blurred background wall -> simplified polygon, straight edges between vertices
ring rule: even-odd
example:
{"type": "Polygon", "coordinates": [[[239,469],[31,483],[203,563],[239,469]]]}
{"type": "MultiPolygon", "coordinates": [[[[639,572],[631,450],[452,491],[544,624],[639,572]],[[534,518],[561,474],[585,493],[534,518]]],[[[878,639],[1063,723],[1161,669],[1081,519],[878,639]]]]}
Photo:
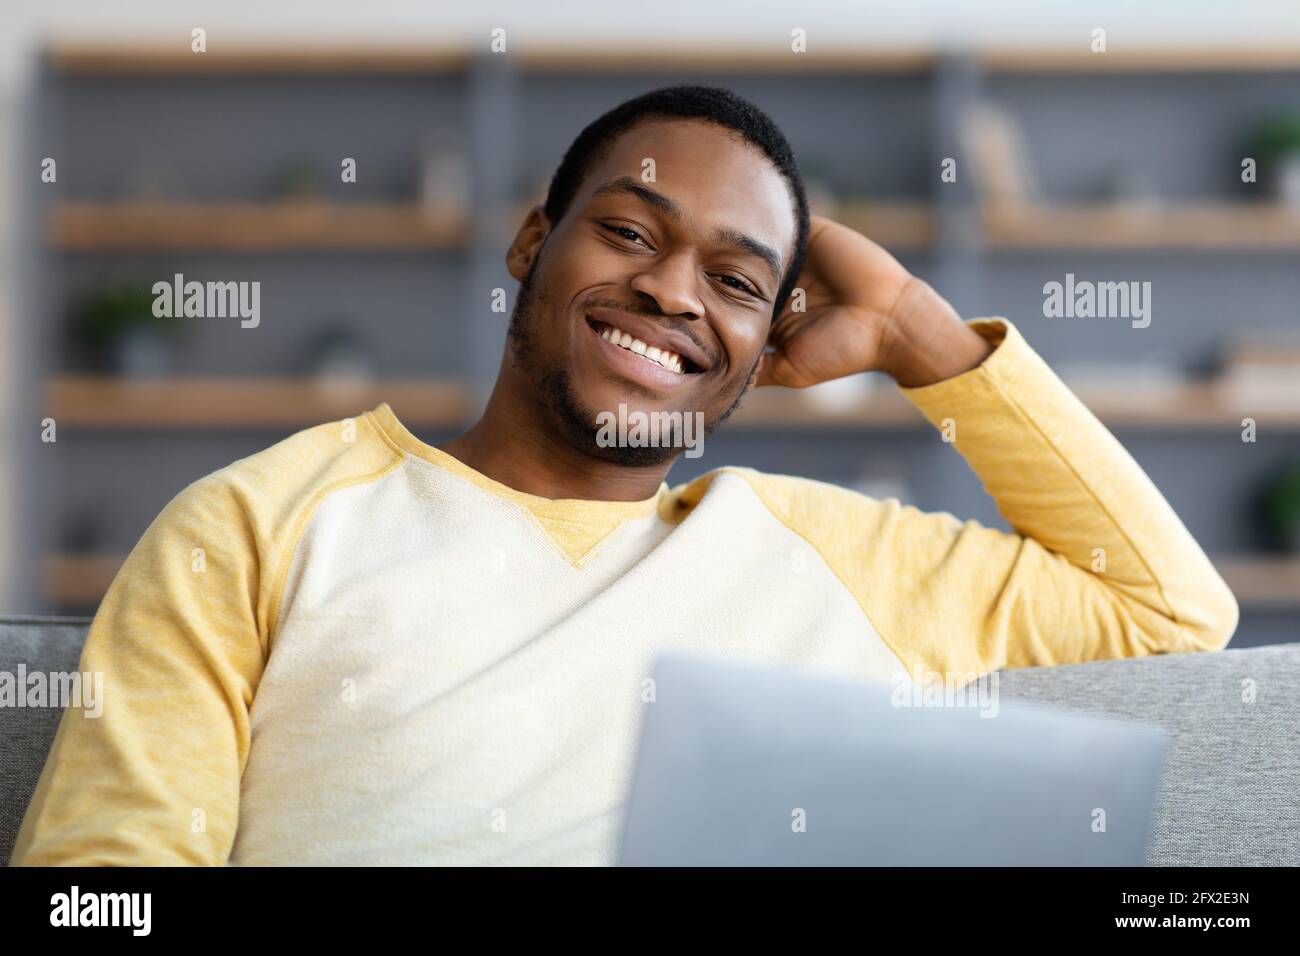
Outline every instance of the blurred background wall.
{"type": "MultiPolygon", "coordinates": [[[[683,81],[727,84],[769,111],[794,143],[818,210],[848,222],[889,247],[968,316],[1006,315],[1131,450],[1229,580],[1244,606],[1238,645],[1300,639],[1300,267],[1300,22],[1291,3],[953,3],[658,4],[633,10],[593,3],[535,4],[148,3],[119,7],[87,2],[6,8],[0,55],[3,194],[0,210],[0,448],[0,613],[91,612],[124,554],[170,497],[191,481],[305,426],[387,402],[425,441],[438,442],[472,420],[495,374],[507,317],[490,310],[490,289],[516,290],[502,263],[510,236],[577,131],[606,108],[650,88],[683,81]],[[152,283],[181,273],[188,280],[261,282],[259,327],[223,319],[151,320],[152,283]],[[1074,318],[1047,314],[1046,282],[1131,282],[1150,290],[1150,317],[1074,318]],[[507,53],[489,51],[492,28],[506,30],[507,53]],[[807,31],[807,53],[790,51],[795,28],[807,31]],[[356,182],[341,181],[342,159],[356,159],[356,182]],[[192,52],[192,29],[205,30],[206,53],[192,52]],[[1254,160],[1259,176],[1243,182],[1243,160],[1254,160]]],[[[1007,528],[972,475],[886,381],[867,375],[803,393],[759,393],[671,481],[729,462],[820,478],[1007,528]]]]}

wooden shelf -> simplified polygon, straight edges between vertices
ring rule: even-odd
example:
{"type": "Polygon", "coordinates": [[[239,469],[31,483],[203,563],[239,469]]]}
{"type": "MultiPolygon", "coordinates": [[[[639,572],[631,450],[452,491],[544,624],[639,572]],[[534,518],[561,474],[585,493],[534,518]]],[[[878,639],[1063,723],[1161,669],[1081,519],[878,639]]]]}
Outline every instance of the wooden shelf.
{"type": "MultiPolygon", "coordinates": [[[[404,421],[419,427],[448,427],[465,423],[470,409],[469,389],[461,383],[418,380],[396,380],[362,384],[301,379],[201,377],[134,381],[102,376],[63,376],[53,379],[47,387],[47,409],[60,425],[85,428],[256,428],[315,423],[355,414],[387,400],[404,421]]],[[[1214,383],[1194,383],[1183,386],[1076,387],[1073,392],[1107,425],[1171,428],[1240,428],[1242,417],[1253,417],[1260,426],[1300,428],[1300,400],[1293,408],[1253,407],[1214,383]]],[[[775,428],[871,430],[898,428],[929,429],[929,425],[917,409],[889,385],[879,386],[867,399],[834,409],[819,405],[798,390],[756,389],[724,427],[742,429],[775,428]]]]}
{"type": "Polygon", "coordinates": [[[1104,53],[1093,53],[1087,47],[1088,36],[1084,35],[1081,46],[1072,48],[1016,48],[987,49],[977,54],[979,65],[988,72],[1030,74],[1095,73],[1131,74],[1225,72],[1282,72],[1300,70],[1300,51],[1294,46],[1262,46],[1207,48],[1150,47],[1143,49],[1111,49],[1104,53]]]}
{"type": "Polygon", "coordinates": [[[1300,608],[1300,558],[1270,555],[1237,555],[1214,561],[1215,565],[1243,608],[1300,608]]]}
{"type": "MultiPolygon", "coordinates": [[[[1235,396],[1230,389],[1215,382],[1193,382],[1181,386],[1143,386],[1139,383],[1110,386],[1078,386],[1071,389],[1105,425],[1121,427],[1240,429],[1242,418],[1249,416],[1261,426],[1300,429],[1300,398],[1290,408],[1254,402],[1235,396]]],[[[918,410],[891,385],[884,384],[862,400],[833,410],[820,406],[796,390],[756,389],[723,427],[750,428],[849,429],[927,429],[931,427],[918,410]]]]}
{"type": "MultiPolygon", "coordinates": [[[[1242,608],[1257,610],[1300,608],[1300,558],[1283,555],[1259,555],[1237,554],[1214,557],[1213,563],[1233,592],[1242,608]]],[[[78,554],[58,554],[46,558],[42,570],[44,590],[47,598],[64,606],[87,607],[99,602],[124,559],[124,555],[78,554]]]]}
{"type": "MultiPolygon", "coordinates": [[[[477,50],[465,44],[274,42],[209,38],[209,52],[200,54],[190,51],[188,35],[171,42],[114,42],[68,39],[47,46],[45,60],[51,69],[68,75],[343,74],[412,75],[458,74],[467,70],[477,50]]],[[[520,69],[539,72],[732,72],[906,74],[933,70],[942,53],[933,47],[828,47],[820,43],[813,53],[793,54],[785,42],[769,48],[738,45],[731,48],[682,46],[653,41],[643,44],[601,48],[549,44],[512,50],[509,60],[520,69]]],[[[1113,48],[1102,55],[1090,52],[1087,34],[1076,47],[975,48],[968,51],[986,72],[1006,74],[1163,74],[1220,72],[1284,72],[1300,70],[1300,51],[1293,46],[1113,48]]]]}
{"type": "Polygon", "coordinates": [[[890,386],[878,387],[868,398],[837,408],[823,407],[805,395],[804,391],[775,388],[755,389],[746,396],[741,406],[721,428],[736,429],[794,428],[801,429],[850,429],[855,430],[929,428],[929,424],[917,409],[890,386]]]}
{"type": "Polygon", "coordinates": [[[795,54],[786,47],[773,50],[743,47],[729,49],[712,46],[697,48],[647,45],[596,49],[589,45],[575,48],[553,47],[523,51],[512,57],[521,70],[535,72],[590,72],[621,73],[654,72],[815,74],[820,73],[899,74],[922,73],[933,69],[938,60],[935,52],[927,49],[821,49],[815,53],[795,54]]]}
{"type": "Polygon", "coordinates": [[[63,250],[186,249],[236,251],[362,249],[392,250],[460,248],[468,241],[468,222],[465,212],[426,210],[414,204],[295,202],[144,202],[138,201],[76,202],[54,204],[47,226],[47,242],[63,250]]]}
{"type": "Polygon", "coordinates": [[[1160,386],[1143,386],[1139,383],[1081,387],[1073,390],[1087,406],[1106,424],[1114,426],[1146,426],[1176,428],[1219,428],[1239,430],[1244,417],[1250,417],[1262,426],[1290,428],[1300,427],[1300,398],[1288,406],[1280,406],[1236,395],[1229,386],[1216,382],[1192,382],[1182,385],[1160,386]]]}
{"type": "Polygon", "coordinates": [[[83,608],[97,605],[102,599],[117,572],[125,559],[125,555],[105,554],[57,554],[48,556],[42,561],[41,576],[42,589],[47,599],[61,605],[83,608]]]}
{"type": "Polygon", "coordinates": [[[1050,207],[985,207],[981,212],[986,245],[993,250],[1054,250],[1065,249],[1124,250],[1150,248],[1176,250],[1300,250],[1300,213],[1270,203],[1171,205],[1151,209],[1130,205],[1069,205],[1050,207]]]}
{"type": "Polygon", "coordinates": [[[895,249],[912,249],[928,247],[936,240],[935,218],[931,204],[924,202],[889,202],[857,197],[847,197],[837,201],[833,218],[888,248],[895,249]]]}
{"type": "Polygon", "coordinates": [[[172,43],[107,43],[102,41],[60,42],[46,48],[45,61],[53,71],[70,75],[199,75],[210,74],[263,75],[286,74],[341,74],[418,75],[454,73],[467,69],[471,56],[464,46],[428,46],[409,44],[350,44],[225,42],[210,36],[208,53],[193,53],[187,35],[172,43]]]}
{"type": "MultiPolygon", "coordinates": [[[[465,248],[471,236],[467,213],[455,210],[429,211],[413,204],[294,202],[210,202],[72,201],[55,204],[48,221],[47,241],[63,251],[170,249],[252,252],[307,250],[429,250],[465,248]]],[[[991,251],[1122,250],[1300,250],[1300,213],[1270,203],[1178,205],[1150,209],[1126,205],[1069,205],[1049,207],[987,207],[980,211],[985,244],[991,251]]],[[[847,196],[836,203],[834,218],[892,249],[927,249],[936,239],[934,208],[927,202],[895,202],[847,196]]],[[[514,230],[533,202],[517,201],[509,206],[516,219],[506,225],[514,230]]]]}
{"type": "MultiPolygon", "coordinates": [[[[174,43],[117,44],[91,41],[57,43],[47,48],[46,61],[52,70],[69,75],[340,74],[418,75],[449,74],[466,71],[477,51],[468,46],[426,46],[411,44],[344,46],[319,44],[216,42],[210,36],[208,53],[192,53],[187,36],[174,43]]],[[[614,47],[548,45],[514,49],[508,59],[518,69],[535,72],[697,72],[828,73],[903,74],[930,71],[938,58],[931,49],[822,49],[815,53],[795,54],[783,45],[771,50],[740,46],[728,49],[712,45],[695,48],[660,43],[614,47]]]]}
{"type": "Polygon", "coordinates": [[[469,390],[460,383],[419,380],[396,380],[357,384],[334,380],[208,377],[152,380],[130,380],[93,376],[56,377],[47,387],[47,411],[62,428],[176,428],[195,429],[274,428],[312,425],[359,414],[386,401],[409,427],[450,427],[465,423],[470,412],[469,390]]]}

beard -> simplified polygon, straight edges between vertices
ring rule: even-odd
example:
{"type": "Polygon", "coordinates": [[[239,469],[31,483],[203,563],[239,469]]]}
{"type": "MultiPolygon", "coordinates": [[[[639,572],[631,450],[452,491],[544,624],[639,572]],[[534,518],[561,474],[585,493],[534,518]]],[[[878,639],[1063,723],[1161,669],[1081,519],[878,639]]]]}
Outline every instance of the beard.
{"type": "MultiPolygon", "coordinates": [[[[573,387],[567,368],[547,368],[542,365],[537,347],[538,319],[551,304],[548,296],[538,294],[534,281],[536,269],[540,259],[539,255],[533,262],[521,285],[508,327],[508,343],[511,363],[532,386],[544,409],[562,439],[577,451],[626,467],[654,467],[671,461],[684,450],[682,436],[674,425],[670,434],[662,436],[660,446],[630,446],[603,445],[598,442],[597,412],[584,406],[573,387]]],[[[703,435],[707,436],[738,408],[746,392],[743,382],[725,412],[704,424],[703,435]]]]}

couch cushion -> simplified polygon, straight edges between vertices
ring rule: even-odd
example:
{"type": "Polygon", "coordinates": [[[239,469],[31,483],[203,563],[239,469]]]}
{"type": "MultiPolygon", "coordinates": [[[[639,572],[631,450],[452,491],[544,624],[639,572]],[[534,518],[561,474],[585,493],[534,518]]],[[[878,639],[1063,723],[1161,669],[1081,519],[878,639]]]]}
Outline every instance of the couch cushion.
{"type": "Polygon", "coordinates": [[[1295,693],[1300,686],[1300,643],[1208,653],[1173,654],[1045,668],[1012,669],[999,672],[999,692],[1006,696],[1081,711],[1142,720],[1161,725],[1171,736],[1148,855],[1150,865],[1300,865],[1300,714],[1295,693]]]}
{"type": "MultiPolygon", "coordinates": [[[[1012,669],[998,673],[998,690],[1008,698],[1157,723],[1171,734],[1170,746],[1154,821],[1149,861],[1153,865],[1300,865],[1300,716],[1294,696],[1300,684],[1300,643],[1210,653],[1179,654],[1043,668],[1012,669]]],[[[8,861],[16,835],[62,715],[58,707],[6,709],[0,722],[0,860],[8,861]]],[[[73,671],[77,668],[88,619],[0,618],[0,671],[73,671]]]]}
{"type": "MultiPolygon", "coordinates": [[[[0,715],[0,860],[8,862],[22,818],[37,782],[63,712],[61,706],[4,708],[0,715]]],[[[89,621],[82,618],[44,618],[0,617],[0,670],[16,676],[21,664],[27,672],[70,672],[77,669],[89,621]]]]}

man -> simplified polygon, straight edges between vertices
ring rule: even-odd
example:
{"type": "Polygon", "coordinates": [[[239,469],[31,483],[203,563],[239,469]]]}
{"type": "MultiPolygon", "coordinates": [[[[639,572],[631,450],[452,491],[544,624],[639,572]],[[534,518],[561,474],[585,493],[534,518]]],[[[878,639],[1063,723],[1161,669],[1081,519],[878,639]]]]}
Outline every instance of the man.
{"type": "Polygon", "coordinates": [[[965,321],[883,249],[844,226],[810,216],[790,146],[755,106],[721,89],[680,86],[622,104],[581,133],[556,172],[545,206],[530,210],[506,256],[511,274],[522,282],[496,387],[479,423],[441,448],[420,442],[385,403],[355,419],[312,427],[186,487],[147,530],[108,592],[87,637],[81,669],[106,673],[106,704],[99,720],[67,713],[24,822],[14,858],[22,864],[609,863],[642,712],[660,692],[646,680],[655,651],[686,648],[865,679],[921,679],[1013,667],[1223,648],[1239,615],[1233,596],[1148,477],[1003,318],[965,321]],[[606,412],[699,414],[713,428],[754,384],[802,387],[869,369],[884,371],[977,472],[1015,534],[803,479],[725,467],[671,490],[664,481],[686,429],[668,427],[669,447],[610,442],[596,425],[606,412]]]}

